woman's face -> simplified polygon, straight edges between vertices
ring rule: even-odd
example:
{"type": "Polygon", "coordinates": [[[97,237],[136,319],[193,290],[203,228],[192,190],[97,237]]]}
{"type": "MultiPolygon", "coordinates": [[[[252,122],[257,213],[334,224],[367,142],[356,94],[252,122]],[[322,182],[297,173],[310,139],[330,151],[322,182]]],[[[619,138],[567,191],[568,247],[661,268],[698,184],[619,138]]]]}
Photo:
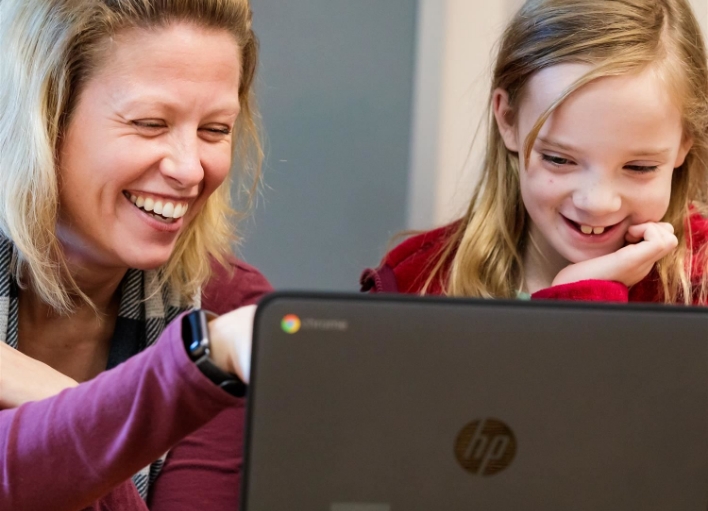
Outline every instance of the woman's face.
{"type": "Polygon", "coordinates": [[[624,245],[628,228],[632,225],[661,221],[669,206],[674,169],[683,163],[691,143],[683,137],[682,116],[664,80],[651,68],[634,75],[601,78],[577,90],[556,109],[541,129],[526,163],[523,157],[523,144],[537,120],[569,86],[592,69],[584,64],[562,64],[539,71],[527,84],[514,124],[504,124],[504,94],[495,94],[495,111],[507,148],[519,153],[521,194],[530,219],[531,236],[547,258],[575,263],[612,253],[624,245]]]}
{"type": "Polygon", "coordinates": [[[179,236],[200,211],[209,196],[226,178],[232,162],[232,130],[239,111],[240,50],[233,36],[224,31],[212,31],[181,23],[154,30],[131,29],[120,34],[111,42],[103,63],[83,88],[59,149],[60,205],[58,232],[66,254],[74,264],[115,268],[151,269],[164,264],[169,258],[179,236]]]}

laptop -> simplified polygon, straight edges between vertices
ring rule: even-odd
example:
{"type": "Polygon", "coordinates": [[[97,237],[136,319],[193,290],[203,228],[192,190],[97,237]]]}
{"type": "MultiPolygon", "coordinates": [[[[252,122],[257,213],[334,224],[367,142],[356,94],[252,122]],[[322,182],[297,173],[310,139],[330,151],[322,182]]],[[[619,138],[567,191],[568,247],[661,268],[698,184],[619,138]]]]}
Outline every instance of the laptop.
{"type": "Polygon", "coordinates": [[[652,510],[706,510],[708,506],[708,309],[685,307],[522,301],[467,300],[386,295],[289,293],[273,295],[260,304],[256,317],[241,511],[652,510]]]}

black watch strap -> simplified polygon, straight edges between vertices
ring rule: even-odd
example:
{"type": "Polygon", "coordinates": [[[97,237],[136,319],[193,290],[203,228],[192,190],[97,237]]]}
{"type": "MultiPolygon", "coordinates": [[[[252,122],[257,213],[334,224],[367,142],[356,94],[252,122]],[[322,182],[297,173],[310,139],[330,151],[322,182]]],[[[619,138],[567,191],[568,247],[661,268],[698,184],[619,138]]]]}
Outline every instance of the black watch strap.
{"type": "Polygon", "coordinates": [[[247,392],[247,387],[237,376],[221,370],[210,357],[211,349],[207,324],[207,312],[200,310],[194,310],[184,315],[182,319],[182,337],[186,351],[189,357],[207,378],[230,394],[237,397],[244,397],[247,392]]]}

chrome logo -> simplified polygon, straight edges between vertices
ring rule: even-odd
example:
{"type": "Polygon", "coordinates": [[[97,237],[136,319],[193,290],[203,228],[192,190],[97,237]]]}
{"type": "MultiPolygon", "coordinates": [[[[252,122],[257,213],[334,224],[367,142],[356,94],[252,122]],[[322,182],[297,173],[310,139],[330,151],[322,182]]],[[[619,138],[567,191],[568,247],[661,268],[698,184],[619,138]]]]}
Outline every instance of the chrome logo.
{"type": "Polygon", "coordinates": [[[289,314],[284,317],[281,321],[281,327],[283,331],[289,334],[293,334],[299,331],[301,327],[301,322],[299,317],[293,314],[289,314]]]}

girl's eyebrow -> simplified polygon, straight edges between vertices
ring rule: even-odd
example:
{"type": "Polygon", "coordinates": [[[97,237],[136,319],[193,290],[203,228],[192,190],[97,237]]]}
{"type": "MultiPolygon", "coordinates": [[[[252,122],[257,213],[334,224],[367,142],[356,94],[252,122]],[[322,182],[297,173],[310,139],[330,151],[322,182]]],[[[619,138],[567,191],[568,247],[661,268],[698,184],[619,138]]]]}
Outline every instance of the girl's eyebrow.
{"type": "Polygon", "coordinates": [[[571,152],[578,151],[575,147],[550,139],[539,136],[537,139],[540,142],[545,145],[552,146],[562,150],[571,152]]]}
{"type": "MultiPolygon", "coordinates": [[[[631,156],[636,158],[641,157],[667,157],[671,152],[671,148],[666,148],[654,149],[644,148],[646,149],[630,150],[631,156]]],[[[573,152],[579,151],[578,149],[570,145],[562,143],[561,142],[539,136],[537,140],[543,144],[546,145],[555,147],[564,151],[573,152]]]]}

